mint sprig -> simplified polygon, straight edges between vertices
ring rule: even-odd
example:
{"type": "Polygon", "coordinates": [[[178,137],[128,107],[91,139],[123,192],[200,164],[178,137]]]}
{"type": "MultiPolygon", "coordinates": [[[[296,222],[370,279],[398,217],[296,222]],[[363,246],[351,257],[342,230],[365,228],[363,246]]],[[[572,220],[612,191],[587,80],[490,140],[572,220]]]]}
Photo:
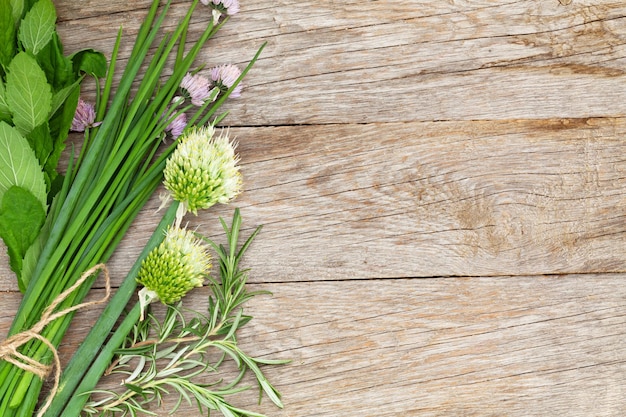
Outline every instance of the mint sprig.
{"type": "MultiPolygon", "coordinates": [[[[35,172],[34,165],[38,168],[38,176],[44,180],[43,199],[38,195],[45,217],[49,206],[62,185],[63,177],[56,169],[66,142],[80,93],[80,85],[86,73],[100,78],[106,74],[107,61],[102,54],[93,50],[80,51],[68,57],[64,56],[62,44],[56,30],[56,10],[51,0],[0,0],[0,104],[0,120],[24,138],[34,153],[36,165],[28,164],[26,170],[35,172]]],[[[0,235],[6,244],[12,270],[16,273],[20,290],[25,291],[30,273],[24,274],[22,269],[27,243],[33,244],[42,227],[40,212],[24,193],[15,192],[8,196],[16,201],[0,201],[0,206],[6,209],[0,223],[0,235]],[[8,215],[8,207],[19,207],[21,203],[29,205],[32,215],[8,215]],[[20,230],[28,230],[28,234],[18,238],[20,230]]],[[[0,154],[9,160],[14,158],[21,145],[0,140],[0,154]]],[[[35,254],[39,251],[31,249],[30,253],[35,254]]],[[[1,169],[7,169],[9,161],[1,169]]]]}

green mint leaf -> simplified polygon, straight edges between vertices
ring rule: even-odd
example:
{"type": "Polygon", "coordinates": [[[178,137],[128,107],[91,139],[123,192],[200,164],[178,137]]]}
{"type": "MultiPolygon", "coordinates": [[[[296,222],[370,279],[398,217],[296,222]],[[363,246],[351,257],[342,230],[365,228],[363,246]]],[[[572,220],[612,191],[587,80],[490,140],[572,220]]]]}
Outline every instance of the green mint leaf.
{"type": "Polygon", "coordinates": [[[0,121],[0,200],[6,191],[13,186],[19,186],[31,192],[44,207],[46,207],[46,187],[43,172],[33,151],[29,145],[27,139],[22,136],[17,130],[6,123],[0,121]]]}
{"type": "Polygon", "coordinates": [[[50,86],[47,82],[45,74],[34,59],[25,52],[20,52],[13,59],[8,68],[6,88],[6,94],[7,102],[13,113],[13,122],[20,132],[24,134],[28,134],[36,127],[47,120],[51,109],[52,92],[50,86]]]}
{"type": "Polygon", "coordinates": [[[89,74],[97,78],[102,78],[106,76],[107,68],[107,61],[105,56],[100,52],[90,49],[85,49],[72,54],[70,57],[73,63],[75,73],[79,74],[82,72],[89,74]]]}
{"type": "Polygon", "coordinates": [[[53,91],[57,92],[74,82],[76,78],[74,72],[71,60],[63,55],[63,46],[57,33],[55,32],[50,41],[36,56],[37,62],[45,73],[49,84],[53,86],[53,91]]]}
{"type": "Polygon", "coordinates": [[[26,137],[38,160],[40,166],[44,168],[44,176],[46,184],[46,190],[50,189],[52,181],[56,176],[55,165],[50,173],[46,166],[48,160],[53,150],[53,139],[50,134],[48,123],[43,123],[31,131],[26,137]]]}
{"type": "Polygon", "coordinates": [[[44,208],[35,196],[28,190],[18,186],[12,186],[4,193],[0,206],[0,235],[6,244],[10,260],[10,265],[13,271],[17,274],[19,287],[23,293],[27,287],[21,278],[20,280],[23,261],[24,256],[29,248],[35,241],[44,223],[46,215],[44,208]]]}
{"type": "Polygon", "coordinates": [[[9,0],[12,10],[12,15],[15,22],[20,22],[24,16],[32,7],[38,0],[9,0]]]}
{"type": "Polygon", "coordinates": [[[35,55],[41,51],[45,45],[49,43],[56,29],[56,11],[54,5],[51,0],[40,0],[35,3],[25,16],[20,25],[18,33],[18,37],[24,49],[35,55]]]}
{"type": "Polygon", "coordinates": [[[32,8],[34,4],[38,2],[40,0],[24,0],[24,9],[23,13],[25,14],[26,13],[32,8]]]}
{"type": "Polygon", "coordinates": [[[24,0],[9,0],[11,5],[12,15],[14,22],[19,22],[22,18],[23,13],[25,4],[24,0]]]}
{"type": "Polygon", "coordinates": [[[10,0],[0,0],[0,28],[3,28],[0,31],[0,68],[8,66],[8,65],[16,53],[16,29],[15,20],[13,16],[13,11],[10,0]]]}
{"type": "Polygon", "coordinates": [[[26,288],[35,269],[36,265],[43,250],[43,247],[49,235],[49,227],[48,222],[45,222],[40,231],[39,235],[27,250],[22,261],[22,264],[20,272],[18,276],[18,283],[20,288],[26,288]]]}
{"type": "Polygon", "coordinates": [[[6,101],[6,92],[3,81],[0,76],[0,121],[7,121],[7,122],[11,121],[11,112],[9,107],[6,101]]]}
{"type": "MultiPolygon", "coordinates": [[[[53,114],[59,111],[69,97],[74,95],[79,88],[80,84],[82,81],[82,77],[78,79],[73,83],[67,86],[58,91],[53,95],[51,105],[52,109],[51,113],[53,114]]],[[[75,111],[72,114],[72,118],[73,118],[75,111]]],[[[71,119],[70,124],[71,126],[71,119]]]]}

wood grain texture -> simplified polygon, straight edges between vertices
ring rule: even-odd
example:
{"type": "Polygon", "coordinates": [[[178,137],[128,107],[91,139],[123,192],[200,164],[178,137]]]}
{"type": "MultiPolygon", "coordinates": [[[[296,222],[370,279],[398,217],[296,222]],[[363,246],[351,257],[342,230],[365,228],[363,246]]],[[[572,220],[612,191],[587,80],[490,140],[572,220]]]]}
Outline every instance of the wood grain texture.
{"type": "Polygon", "coordinates": [[[371,281],[324,283],[271,285],[275,297],[261,302],[271,304],[267,307],[253,306],[261,320],[241,336],[251,346],[267,346],[267,354],[293,359],[293,365],[268,371],[285,395],[286,411],[280,414],[267,407],[263,410],[275,416],[328,416],[351,415],[382,416],[439,416],[462,415],[472,416],[621,415],[625,412],[623,376],[626,371],[626,355],[624,337],[624,276],[583,276],[536,278],[538,277],[371,281]],[[283,351],[292,342],[296,349],[283,351]],[[590,289],[588,282],[598,282],[590,289]]]}
{"type": "MultiPolygon", "coordinates": [[[[213,40],[199,62],[210,66],[228,62],[244,66],[263,42],[269,43],[246,80],[242,99],[227,102],[229,132],[238,139],[246,190],[234,204],[242,209],[245,234],[261,223],[265,227],[243,261],[252,270],[251,289],[271,290],[275,296],[254,298],[246,310],[255,317],[239,338],[253,356],[293,359],[291,364],[266,370],[283,394],[286,408],[281,412],[266,401],[258,408],[255,393],[242,393],[237,404],[275,416],[594,416],[626,416],[626,340],[624,336],[626,259],[626,2],[595,0],[493,0],[283,1],[241,0],[242,9],[213,40]]],[[[124,67],[137,29],[151,1],[57,1],[60,32],[68,53],[88,46],[110,53],[119,26],[125,33],[119,64],[124,67]]],[[[148,203],[109,264],[115,284],[121,282],[159,218],[157,196],[148,203]]],[[[0,338],[4,338],[21,296],[0,246],[0,338]]],[[[221,206],[190,218],[190,226],[219,241],[223,239],[217,216],[231,217],[233,206],[221,206]]],[[[65,362],[100,313],[98,308],[79,313],[60,351],[65,362]]],[[[189,38],[197,37],[210,18],[208,12],[193,21],[189,38]]],[[[198,309],[206,304],[207,293],[201,288],[187,300],[198,309]]],[[[172,17],[181,17],[190,2],[173,0],[172,17]]],[[[84,95],[94,97],[94,85],[86,84],[84,95]]],[[[198,415],[189,406],[178,415],[198,415]]]]}
{"type": "MultiPolygon", "coordinates": [[[[569,120],[502,122],[447,122],[255,128],[231,129],[231,133],[238,138],[246,190],[236,201],[244,217],[244,227],[265,226],[260,239],[250,251],[249,260],[263,280],[276,282],[345,279],[446,276],[514,275],[626,271],[626,198],[625,119],[569,120]]],[[[119,281],[135,259],[159,219],[156,197],[136,222],[111,264],[114,278],[119,281]]],[[[214,238],[222,235],[215,216],[231,217],[232,207],[217,207],[190,219],[192,226],[214,238]]],[[[0,289],[15,290],[15,283],[3,262],[0,289]]]]}
{"type": "MultiPolygon", "coordinates": [[[[626,290],[623,284],[626,274],[615,275],[544,277],[375,280],[343,282],[287,283],[251,286],[273,292],[273,296],[258,296],[246,306],[255,317],[240,335],[242,346],[254,357],[292,359],[290,365],[265,368],[268,378],[275,383],[283,395],[285,410],[279,411],[266,399],[258,407],[256,393],[252,391],[237,396],[237,405],[266,413],[270,416],[291,416],[296,417],[360,415],[365,416],[540,416],[564,414],[575,417],[625,415],[623,375],[626,371],[626,290]]],[[[95,319],[98,309],[78,313],[70,335],[83,336],[95,319]]],[[[200,290],[192,293],[186,301],[197,310],[206,307],[207,292],[200,290]]],[[[0,337],[6,332],[10,316],[4,313],[0,318],[0,337]]],[[[176,415],[187,416],[198,415],[194,407],[186,406],[176,415]]],[[[0,293],[2,306],[12,303],[12,297],[0,293]]],[[[69,349],[66,344],[62,351],[65,360],[69,349]]],[[[157,415],[167,415],[165,407],[157,415]]],[[[104,387],[114,388],[113,380],[104,387]]]]}
{"type": "MultiPolygon", "coordinates": [[[[578,0],[565,7],[556,0],[478,1],[278,1],[271,4],[261,0],[242,1],[242,10],[215,39],[204,59],[210,65],[231,62],[245,64],[262,42],[267,41],[268,46],[247,80],[248,92],[243,100],[229,104],[234,113],[228,118],[231,125],[273,125],[384,122],[427,120],[614,117],[626,115],[626,101],[624,64],[626,57],[626,4],[621,1],[578,0]]],[[[79,2],[59,2],[60,25],[68,49],[79,49],[87,38],[94,47],[110,50],[119,25],[123,24],[130,37],[145,12],[147,1],[135,2],[112,1],[105,4],[91,0],[79,2]]],[[[186,9],[188,1],[178,1],[173,7],[173,15],[181,15],[186,9]]],[[[207,22],[200,17],[194,27],[198,31],[207,22]]]]}

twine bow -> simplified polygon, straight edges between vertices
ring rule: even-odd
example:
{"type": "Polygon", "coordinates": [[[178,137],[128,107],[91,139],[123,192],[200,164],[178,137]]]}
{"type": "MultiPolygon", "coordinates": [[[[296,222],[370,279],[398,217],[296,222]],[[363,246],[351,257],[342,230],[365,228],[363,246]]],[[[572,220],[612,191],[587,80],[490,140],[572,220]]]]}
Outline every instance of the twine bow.
{"type": "Polygon", "coordinates": [[[79,279],[70,287],[56,297],[43,313],[39,321],[31,328],[10,337],[0,344],[0,359],[12,364],[43,379],[47,376],[53,367],[55,368],[54,382],[53,387],[44,405],[39,411],[38,416],[43,415],[50,405],[59,385],[61,373],[61,365],[57,350],[51,342],[40,334],[47,324],[76,310],[106,302],[111,294],[109,271],[104,264],[98,264],[83,273],[79,279]],[[105,294],[103,298],[95,301],[82,303],[55,313],[54,310],[74,291],[79,287],[91,276],[99,270],[104,273],[105,285],[105,294]],[[47,346],[52,353],[54,361],[54,365],[47,365],[20,353],[18,349],[33,339],[37,339],[47,346]]]}

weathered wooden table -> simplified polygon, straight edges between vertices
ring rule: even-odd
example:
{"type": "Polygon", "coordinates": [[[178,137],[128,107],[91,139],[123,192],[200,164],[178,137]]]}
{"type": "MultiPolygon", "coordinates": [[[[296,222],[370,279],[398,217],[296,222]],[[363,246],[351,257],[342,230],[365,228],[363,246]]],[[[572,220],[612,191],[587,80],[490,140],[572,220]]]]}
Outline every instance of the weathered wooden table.
{"type": "MultiPolygon", "coordinates": [[[[234,204],[242,209],[246,233],[259,224],[266,225],[244,262],[251,268],[250,287],[274,292],[254,299],[246,311],[255,317],[239,338],[253,356],[293,359],[290,365],[267,368],[268,377],[282,393],[286,409],[278,410],[267,399],[258,407],[256,392],[241,395],[239,405],[274,416],[626,416],[626,5],[623,1],[573,0],[472,1],[410,0],[275,1],[241,0],[241,10],[212,41],[203,59],[209,66],[228,62],[245,65],[264,40],[269,45],[247,78],[242,98],[228,102],[229,115],[225,122],[239,141],[246,190],[234,204]]],[[[118,26],[126,28],[122,57],[128,56],[132,38],[151,1],[57,1],[59,28],[68,52],[88,46],[110,53],[118,26]]],[[[117,283],[141,249],[158,218],[156,197],[141,215],[109,266],[117,283]]],[[[3,257],[0,273],[0,336],[4,337],[21,296],[3,257]]],[[[99,313],[96,309],[79,313],[60,353],[66,361],[99,313]]],[[[218,216],[231,217],[232,206],[214,208],[191,221],[202,232],[219,240],[218,216]]],[[[187,1],[177,0],[172,8],[175,15],[186,11],[187,1]]],[[[208,294],[200,290],[191,295],[191,302],[204,303],[208,294]]],[[[191,37],[205,26],[208,15],[194,23],[191,37]]],[[[176,415],[197,415],[193,406],[176,415]]]]}

